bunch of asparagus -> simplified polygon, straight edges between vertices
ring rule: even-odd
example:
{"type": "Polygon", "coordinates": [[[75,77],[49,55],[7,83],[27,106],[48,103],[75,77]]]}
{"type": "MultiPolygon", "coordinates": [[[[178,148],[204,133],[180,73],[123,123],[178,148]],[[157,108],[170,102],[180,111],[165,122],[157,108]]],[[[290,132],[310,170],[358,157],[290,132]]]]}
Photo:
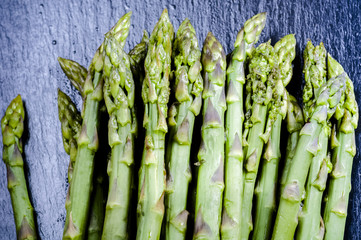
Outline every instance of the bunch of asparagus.
{"type": "MultiPolygon", "coordinates": [[[[72,60],[58,58],[61,68],[83,98],[82,113],[65,93],[58,91],[58,105],[64,148],[70,157],[68,175],[69,188],[66,203],[66,217],[63,239],[185,239],[192,234],[195,239],[343,239],[351,179],[352,161],[356,151],[355,135],[358,119],[358,110],[352,82],[340,64],[328,54],[322,43],[316,47],[309,41],[304,52],[304,84],[302,109],[286,88],[292,78],[296,41],[294,34],[286,35],[273,46],[270,41],[256,45],[266,22],[266,13],[260,13],[247,20],[239,32],[228,62],[222,46],[213,34],[209,32],[200,51],[195,30],[188,19],[183,20],[176,35],[165,9],[150,36],[145,32],[142,41],[127,54],[123,49],[129,32],[131,13],[125,14],[105,36],[104,41],[97,50],[88,70],[72,60]],[[284,157],[281,134],[283,120],[289,133],[284,157]],[[196,141],[201,137],[197,161],[193,163],[196,141]],[[200,130],[195,128],[197,119],[203,122],[200,130]]],[[[9,188],[12,198],[19,239],[36,239],[36,228],[26,186],[21,155],[24,112],[21,100],[18,96],[10,105],[1,123],[4,142],[4,160],[7,165],[9,188]]]]}

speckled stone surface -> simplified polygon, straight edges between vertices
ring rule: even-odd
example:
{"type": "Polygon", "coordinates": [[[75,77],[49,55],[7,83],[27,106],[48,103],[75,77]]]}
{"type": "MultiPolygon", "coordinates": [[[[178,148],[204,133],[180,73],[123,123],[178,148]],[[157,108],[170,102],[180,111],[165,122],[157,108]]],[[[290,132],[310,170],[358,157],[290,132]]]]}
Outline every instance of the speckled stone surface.
{"type": "MultiPolygon", "coordinates": [[[[248,18],[259,12],[268,11],[268,18],[266,26],[261,36],[260,43],[271,38],[273,43],[286,34],[295,33],[297,41],[297,55],[295,60],[294,77],[289,87],[290,91],[300,97],[302,82],[302,52],[309,38],[316,44],[323,41],[327,49],[344,67],[353,81],[359,105],[361,105],[361,2],[357,0],[351,1],[315,1],[305,0],[293,1],[279,0],[231,1],[227,0],[191,1],[174,0],[162,1],[145,0],[121,1],[98,1],[78,0],[44,1],[37,0],[29,1],[1,0],[0,7],[0,113],[2,117],[8,104],[17,94],[21,94],[25,104],[28,133],[25,139],[26,171],[32,203],[35,209],[40,239],[61,239],[65,217],[65,198],[67,187],[66,181],[68,162],[68,157],[63,149],[57,106],[57,87],[68,94],[80,105],[81,98],[67,80],[57,61],[58,56],[72,59],[87,67],[105,32],[126,12],[133,11],[132,24],[125,49],[129,51],[141,38],[143,28],[151,32],[164,7],[168,8],[170,17],[176,30],[184,18],[189,17],[196,30],[201,44],[204,40],[208,31],[212,31],[222,44],[227,53],[231,52],[234,40],[239,29],[248,18]]],[[[357,134],[358,153],[355,157],[345,239],[361,239],[361,183],[360,142],[361,134],[358,129],[357,134]]],[[[7,188],[5,163],[0,161],[0,239],[16,239],[16,235],[10,198],[7,188]]],[[[2,147],[2,137],[0,143],[2,147]]]]}

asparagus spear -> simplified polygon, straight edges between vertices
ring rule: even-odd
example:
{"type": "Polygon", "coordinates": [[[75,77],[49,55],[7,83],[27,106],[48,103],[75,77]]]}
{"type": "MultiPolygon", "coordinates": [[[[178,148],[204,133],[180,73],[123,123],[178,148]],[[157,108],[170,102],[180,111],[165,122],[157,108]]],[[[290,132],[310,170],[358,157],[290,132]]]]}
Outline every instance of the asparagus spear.
{"type": "MultiPolygon", "coordinates": [[[[252,204],[255,185],[257,173],[263,147],[265,141],[267,141],[270,130],[278,110],[274,105],[272,121],[267,124],[270,125],[267,132],[265,132],[266,118],[272,98],[277,88],[283,94],[284,89],[282,81],[276,81],[278,72],[277,57],[274,50],[269,41],[258,46],[252,55],[249,65],[249,74],[247,78],[246,93],[247,91],[246,106],[246,115],[245,130],[243,134],[243,141],[246,146],[245,163],[244,186],[242,202],[242,213],[241,234],[241,239],[248,239],[249,234],[253,227],[251,214],[252,210],[252,204]],[[245,140],[248,136],[247,141],[245,140]]],[[[280,105],[281,103],[276,104],[280,105]]]]}
{"type": "MultiPolygon", "coordinates": [[[[59,119],[61,123],[62,131],[62,135],[65,151],[70,155],[70,159],[68,171],[68,181],[70,185],[73,169],[75,164],[77,148],[77,143],[76,143],[80,130],[82,122],[82,118],[75,105],[67,95],[60,90],[58,90],[58,103],[59,119]]],[[[102,152],[97,152],[95,159],[97,168],[93,181],[94,188],[91,199],[90,208],[92,211],[90,212],[87,239],[100,239],[102,231],[104,219],[106,195],[105,194],[105,181],[103,178],[104,172],[103,167],[104,163],[103,161],[102,152]]],[[[70,188],[69,186],[66,201],[67,214],[69,214],[70,198],[70,188]]],[[[82,76],[76,74],[71,78],[66,74],[73,84],[76,81],[82,78],[82,76]]],[[[80,88],[79,90],[82,95],[82,92],[84,81],[78,81],[80,88]]],[[[70,61],[82,68],[82,66],[75,62],[65,59],[61,60],[66,64],[70,61]]],[[[69,68],[63,68],[65,72],[69,68]]],[[[64,224],[67,225],[68,221],[64,224]]]]}
{"type": "MultiPolygon", "coordinates": [[[[128,54],[130,58],[129,58],[132,71],[134,67],[136,70],[139,70],[143,67],[142,64],[143,63],[147,53],[149,38],[147,31],[144,30],[143,32],[143,36],[141,42],[134,47],[128,54]]],[[[139,74],[139,72],[134,70],[133,75],[139,74]]]]}
{"type": "Polygon", "coordinates": [[[149,37],[147,32],[144,30],[143,36],[141,42],[139,43],[128,53],[130,65],[132,72],[135,85],[135,104],[138,110],[135,112],[137,112],[137,116],[138,122],[141,118],[142,119],[141,115],[144,111],[142,107],[141,100],[142,102],[141,95],[142,84],[143,82],[145,73],[144,70],[144,60],[145,60],[148,48],[149,37]]]}
{"type": "Polygon", "coordinates": [[[139,188],[140,190],[138,198],[138,222],[137,239],[159,239],[164,212],[165,171],[164,161],[165,135],[168,130],[166,121],[167,113],[167,105],[169,98],[169,78],[171,63],[172,44],[174,36],[174,32],[173,27],[169,19],[167,9],[165,9],[162,14],[150,37],[147,56],[145,60],[145,70],[146,74],[143,82],[142,95],[145,107],[144,120],[143,124],[146,130],[145,140],[141,167],[139,171],[139,188]]]}
{"type": "Polygon", "coordinates": [[[134,108],[134,83],[128,55],[123,50],[115,38],[112,34],[107,34],[104,44],[105,53],[104,64],[104,75],[105,79],[104,86],[104,99],[110,117],[108,127],[108,132],[109,144],[112,148],[110,162],[108,166],[109,182],[109,191],[103,230],[102,239],[128,239],[128,217],[131,192],[134,158],[133,152],[134,146],[134,139],[136,132],[136,122],[134,108]]]}
{"type": "MultiPolygon", "coordinates": [[[[286,90],[284,88],[283,93],[280,90],[276,91],[271,101],[271,106],[277,106],[279,109],[272,126],[271,134],[266,146],[263,157],[261,173],[259,179],[255,192],[257,197],[256,205],[255,224],[253,239],[269,239],[272,233],[272,229],[274,218],[274,214],[276,210],[276,200],[278,172],[278,168],[281,156],[280,150],[281,124],[287,113],[287,99],[288,95],[286,90]]],[[[286,86],[292,78],[292,62],[295,57],[295,52],[296,40],[293,34],[289,34],[276,43],[274,47],[275,51],[278,56],[279,75],[277,77],[277,81],[280,81],[279,86],[287,87],[286,86]]],[[[273,116],[271,111],[268,118],[268,121],[272,121],[273,116]]]]}
{"type": "MultiPolygon", "coordinates": [[[[99,141],[98,137],[99,117],[99,111],[100,103],[103,99],[103,45],[101,45],[96,52],[89,68],[86,80],[84,84],[85,104],[82,127],[78,140],[78,147],[73,176],[70,188],[70,213],[64,229],[63,239],[84,239],[89,206],[89,202],[93,177],[94,161],[94,157],[95,153],[98,149],[99,141]]],[[[114,27],[109,31],[115,35],[123,48],[129,29],[131,12],[122,17],[114,27]]]]}
{"type": "MultiPolygon", "coordinates": [[[[66,152],[70,157],[70,160],[68,170],[68,181],[70,186],[71,181],[76,158],[77,148],[77,138],[78,138],[82,122],[82,119],[80,114],[77,110],[75,105],[72,101],[69,96],[68,96],[59,89],[58,90],[58,113],[59,119],[61,123],[62,137],[64,148],[66,152]]],[[[70,213],[70,187],[69,186],[65,205],[67,213],[66,221],[65,225],[67,225],[69,218],[68,214],[70,213]]]]}
{"type": "Polygon", "coordinates": [[[223,48],[211,32],[209,32],[205,40],[203,47],[202,58],[204,86],[203,99],[203,114],[202,141],[198,155],[199,165],[197,184],[197,193],[196,198],[194,239],[220,239],[219,232],[221,220],[222,204],[222,195],[224,187],[224,136],[225,132],[224,125],[224,113],[226,109],[225,89],[226,71],[226,56],[223,48]]]}
{"type": "MultiPolygon", "coordinates": [[[[322,130],[319,136],[319,147],[320,149],[312,159],[306,185],[306,195],[302,209],[299,215],[299,226],[297,230],[296,239],[323,239],[324,230],[322,226],[321,213],[322,194],[326,186],[327,176],[331,169],[329,157],[327,157],[328,149],[328,141],[330,133],[329,122],[327,121],[322,130]]],[[[322,43],[318,46],[314,47],[310,41],[307,44],[304,54],[304,71],[306,84],[304,90],[304,109],[306,121],[309,121],[310,112],[312,109],[312,103],[321,87],[326,81],[326,51],[322,43]]]]}
{"type": "MultiPolygon", "coordinates": [[[[141,42],[139,43],[128,53],[129,57],[130,66],[132,73],[134,81],[135,87],[135,97],[134,102],[135,100],[136,116],[139,125],[141,125],[141,121],[143,117],[142,115],[144,111],[142,102],[141,91],[145,73],[144,68],[144,60],[145,60],[148,48],[149,37],[147,32],[144,29],[144,33],[141,42]]],[[[143,138],[142,131],[140,131],[141,135],[137,134],[139,140],[143,138]]],[[[137,146],[142,143],[137,141],[137,146]]]]}
{"type": "Polygon", "coordinates": [[[70,157],[68,172],[68,179],[69,183],[71,182],[73,170],[75,164],[77,148],[77,140],[81,128],[82,120],[80,113],[77,110],[75,105],[72,101],[69,96],[68,96],[59,89],[58,90],[58,111],[59,119],[61,123],[62,137],[64,148],[66,152],[70,157]]]}
{"type": "Polygon", "coordinates": [[[24,120],[25,114],[21,97],[19,94],[10,104],[7,109],[4,116],[1,121],[1,126],[3,138],[3,160],[6,165],[7,169],[8,188],[11,198],[15,221],[17,235],[17,239],[37,239],[34,217],[33,208],[30,202],[24,172],[24,162],[22,157],[23,147],[21,138],[24,130],[24,120]]]}
{"type": "Polygon", "coordinates": [[[231,59],[230,65],[227,70],[227,84],[228,88],[227,93],[226,130],[227,129],[225,169],[225,184],[222,223],[221,229],[222,239],[237,239],[241,231],[241,220],[242,216],[241,212],[243,188],[243,159],[242,136],[242,130],[244,117],[243,108],[243,86],[245,82],[245,74],[246,62],[254,47],[254,45],[258,40],[259,36],[265,25],[266,19],[266,13],[260,13],[245,22],[244,26],[238,33],[231,59]]]}
{"type": "Polygon", "coordinates": [[[349,197],[349,193],[351,189],[351,178],[353,158],[356,152],[355,137],[355,129],[357,128],[358,118],[358,108],[354,93],[353,83],[349,78],[340,64],[328,54],[328,77],[331,78],[344,75],[346,78],[346,92],[343,106],[340,106],[336,111],[335,117],[337,121],[337,125],[334,127],[331,141],[332,155],[332,162],[334,167],[332,172],[327,191],[326,204],[324,209],[325,239],[343,239],[347,213],[347,209],[349,197]]]}
{"type": "Polygon", "coordinates": [[[107,172],[107,165],[109,161],[110,155],[110,148],[107,141],[108,135],[107,131],[108,129],[107,123],[109,119],[108,113],[106,112],[106,108],[104,103],[102,101],[100,112],[99,145],[99,149],[96,153],[94,159],[94,169],[93,184],[91,196],[90,207],[91,211],[89,213],[87,231],[86,239],[91,240],[96,240],[101,239],[102,234],[105,215],[106,205],[108,193],[108,185],[109,187],[107,172]]]}
{"type": "Polygon", "coordinates": [[[85,97],[84,92],[84,83],[87,76],[87,72],[86,68],[82,66],[78,63],[74,61],[67,59],[59,57],[58,56],[58,61],[62,69],[75,88],[80,92],[83,98],[85,97]]]}
{"type": "Polygon", "coordinates": [[[308,41],[306,48],[304,52],[304,60],[305,62],[304,67],[305,81],[306,81],[304,89],[303,100],[304,105],[303,107],[304,111],[302,111],[298,105],[297,100],[293,96],[289,96],[290,98],[287,116],[287,126],[290,136],[288,140],[285,164],[281,181],[281,193],[283,192],[286,181],[289,168],[294,155],[297,144],[299,137],[299,133],[304,124],[304,117],[308,121],[311,113],[310,113],[312,105],[315,100],[315,96],[314,89],[318,90],[325,81],[325,57],[326,51],[322,42],[321,42],[319,46],[314,47],[311,41],[308,41]],[[303,118],[302,113],[304,116],[303,118]]]}
{"type": "Polygon", "coordinates": [[[280,182],[280,192],[282,193],[285,185],[289,169],[291,165],[292,160],[294,156],[295,150],[298,142],[299,136],[300,131],[304,124],[303,112],[297,102],[296,98],[288,93],[287,113],[286,120],[287,125],[287,129],[289,133],[285,157],[285,161],[282,175],[280,182]]]}
{"type": "Polygon", "coordinates": [[[175,101],[170,108],[169,119],[168,123],[170,128],[170,132],[166,155],[167,173],[166,209],[165,230],[165,239],[185,239],[188,215],[189,214],[186,209],[189,183],[191,179],[190,160],[190,155],[193,129],[195,118],[201,110],[203,85],[203,80],[200,73],[202,69],[200,61],[201,53],[199,49],[198,42],[195,31],[189,20],[185,19],[179,27],[174,43],[173,53],[175,68],[175,80],[173,87],[175,92],[174,97],[175,101]]]}
{"type": "Polygon", "coordinates": [[[312,106],[312,113],[309,122],[305,124],[300,133],[300,137],[295,151],[295,155],[290,166],[284,190],[281,194],[280,202],[275,223],[272,239],[293,239],[294,234],[298,221],[298,214],[306,180],[312,158],[315,156],[319,149],[319,136],[323,127],[337,109],[345,89],[345,75],[341,75],[331,79],[322,86],[315,97],[314,106],[312,106]]]}
{"type": "MultiPolygon", "coordinates": [[[[147,53],[148,47],[149,38],[148,33],[144,30],[143,38],[140,43],[139,43],[128,53],[129,57],[130,67],[132,72],[135,88],[134,106],[136,114],[137,123],[137,127],[142,125],[142,122],[144,109],[142,101],[141,91],[145,73],[144,68],[144,61],[147,53]]],[[[135,145],[141,147],[143,143],[144,139],[144,134],[142,130],[138,132],[137,128],[137,137],[135,140],[135,145]]],[[[140,150],[135,153],[135,159],[140,159],[142,154],[140,150]]],[[[134,163],[136,164],[140,164],[140,160],[134,163]]],[[[137,165],[134,166],[138,169],[140,167],[137,165]]]]}
{"type": "Polygon", "coordinates": [[[316,98],[321,86],[326,82],[326,50],[322,42],[321,42],[319,46],[314,47],[311,41],[308,41],[304,53],[304,68],[305,82],[305,86],[303,90],[303,104],[304,102],[303,111],[306,123],[309,119],[313,111],[314,103],[317,99],[316,98]]]}
{"type": "MultiPolygon", "coordinates": [[[[142,126],[144,112],[144,108],[142,100],[141,92],[143,80],[145,75],[144,66],[144,61],[147,53],[149,38],[148,34],[144,29],[142,40],[128,53],[135,86],[135,91],[134,106],[136,114],[137,124],[137,135],[134,144],[139,149],[143,149],[144,139],[144,130],[138,126],[142,126]]],[[[134,239],[136,234],[137,224],[136,225],[137,218],[136,214],[129,214],[129,220],[128,226],[130,226],[129,233],[129,238],[134,239]]],[[[132,191],[132,198],[137,199],[138,179],[138,174],[133,174],[132,191]]],[[[142,158],[142,151],[134,151],[134,158],[135,160],[133,169],[139,169],[141,163],[140,159],[142,158]]],[[[130,212],[136,212],[137,206],[137,201],[130,201],[130,212]]]]}
{"type": "Polygon", "coordinates": [[[323,239],[324,235],[324,227],[323,221],[321,215],[321,208],[323,191],[325,191],[328,174],[331,170],[332,166],[331,164],[330,157],[328,154],[328,142],[330,134],[330,130],[329,126],[325,125],[321,131],[319,138],[319,147],[320,149],[314,157],[313,157],[308,175],[306,186],[306,195],[302,209],[302,210],[299,214],[299,223],[296,234],[296,239],[306,239],[304,240],[313,239],[323,239]]]}

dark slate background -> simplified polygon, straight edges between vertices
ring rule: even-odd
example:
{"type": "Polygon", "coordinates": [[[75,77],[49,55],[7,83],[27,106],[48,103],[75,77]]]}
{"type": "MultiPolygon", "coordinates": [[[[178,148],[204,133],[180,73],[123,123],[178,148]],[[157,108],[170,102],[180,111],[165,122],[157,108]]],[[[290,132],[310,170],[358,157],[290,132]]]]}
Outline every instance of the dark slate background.
{"type": "MultiPolygon", "coordinates": [[[[141,38],[143,28],[151,32],[164,7],[168,8],[170,17],[176,30],[184,18],[188,17],[196,29],[200,43],[203,42],[208,31],[212,31],[222,44],[227,53],[231,52],[237,32],[247,19],[260,12],[268,11],[267,23],[259,42],[271,39],[273,43],[286,34],[295,33],[297,41],[297,56],[295,60],[294,78],[289,87],[290,91],[300,96],[302,81],[302,52],[308,39],[312,39],[314,45],[323,41],[327,49],[344,67],[355,84],[356,95],[360,106],[361,84],[360,78],[361,70],[361,2],[357,0],[351,1],[311,1],[307,0],[291,1],[278,0],[230,1],[226,0],[192,1],[169,0],[165,1],[140,0],[132,1],[98,1],[80,0],[42,1],[38,0],[26,1],[1,0],[0,7],[0,113],[2,117],[8,104],[17,94],[21,94],[25,103],[28,132],[25,142],[26,168],[31,199],[35,209],[40,237],[44,239],[61,239],[64,222],[65,210],[66,181],[68,162],[68,157],[63,149],[60,127],[57,115],[57,88],[61,89],[71,96],[74,101],[80,103],[80,96],[68,82],[57,61],[58,56],[72,59],[87,67],[96,49],[102,41],[103,35],[126,12],[133,11],[132,23],[125,50],[131,49],[141,38]]],[[[346,235],[345,239],[360,239],[361,231],[361,196],[360,131],[357,131],[358,152],[355,158],[346,235]]],[[[6,175],[5,164],[0,160],[0,239],[15,239],[16,237],[10,198],[6,185],[6,175]]]]}

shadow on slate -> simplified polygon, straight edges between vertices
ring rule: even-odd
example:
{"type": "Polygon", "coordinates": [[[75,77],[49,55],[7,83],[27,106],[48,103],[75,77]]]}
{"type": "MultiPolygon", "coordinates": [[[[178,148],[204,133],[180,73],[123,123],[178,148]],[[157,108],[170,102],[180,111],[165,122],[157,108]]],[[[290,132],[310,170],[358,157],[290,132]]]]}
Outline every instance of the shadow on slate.
{"type": "MultiPolygon", "coordinates": [[[[30,2],[22,0],[18,1],[4,0],[0,2],[0,62],[0,117],[4,115],[7,106],[17,94],[21,94],[26,105],[27,123],[29,132],[25,147],[26,174],[37,219],[39,236],[43,239],[61,239],[64,224],[66,187],[65,181],[69,158],[63,148],[56,99],[58,88],[70,95],[80,108],[81,97],[74,90],[58,65],[57,58],[59,56],[74,60],[87,66],[106,33],[122,15],[129,11],[133,11],[132,24],[125,49],[127,52],[141,40],[143,28],[151,32],[164,7],[168,9],[171,20],[176,31],[184,18],[188,17],[195,28],[201,47],[208,31],[212,31],[224,47],[228,54],[232,51],[237,32],[247,19],[260,12],[268,11],[268,19],[260,40],[260,43],[272,38],[273,43],[286,34],[294,33],[297,40],[297,54],[294,64],[294,78],[287,88],[301,100],[302,72],[302,53],[308,39],[317,44],[322,40],[332,56],[340,62],[354,83],[358,104],[361,105],[361,49],[359,29],[361,22],[361,2],[357,0],[337,1],[280,0],[268,1],[264,0],[246,1],[217,0],[201,1],[154,0],[112,1],[99,0],[95,2],[80,0],[47,1],[35,0],[30,2]]],[[[352,183],[346,227],[345,239],[361,239],[361,182],[360,143],[361,133],[359,127],[356,133],[357,154],[354,160],[352,183]]],[[[5,164],[0,160],[0,234],[2,239],[16,239],[16,234],[10,198],[7,188],[5,164]]]]}
{"type": "MultiPolygon", "coordinates": [[[[26,103],[27,102],[23,101],[23,105],[25,114],[24,123],[24,129],[23,134],[21,140],[24,148],[28,143],[30,134],[31,134],[28,127],[29,122],[28,121],[28,112],[26,107],[26,103]]],[[[29,169],[28,164],[27,157],[24,153],[22,154],[24,163],[23,167],[25,176],[27,176],[29,173],[29,169]]],[[[35,200],[31,191],[29,191],[30,184],[29,181],[26,181],[27,189],[28,189],[29,199],[32,206],[34,207],[34,203],[36,200],[36,198],[35,200]]],[[[37,214],[34,208],[34,220],[36,233],[39,237],[39,230],[37,220],[37,214]]],[[[11,206],[12,205],[8,206],[11,207],[11,206]]],[[[1,236],[1,231],[0,234],[1,236]]]]}

